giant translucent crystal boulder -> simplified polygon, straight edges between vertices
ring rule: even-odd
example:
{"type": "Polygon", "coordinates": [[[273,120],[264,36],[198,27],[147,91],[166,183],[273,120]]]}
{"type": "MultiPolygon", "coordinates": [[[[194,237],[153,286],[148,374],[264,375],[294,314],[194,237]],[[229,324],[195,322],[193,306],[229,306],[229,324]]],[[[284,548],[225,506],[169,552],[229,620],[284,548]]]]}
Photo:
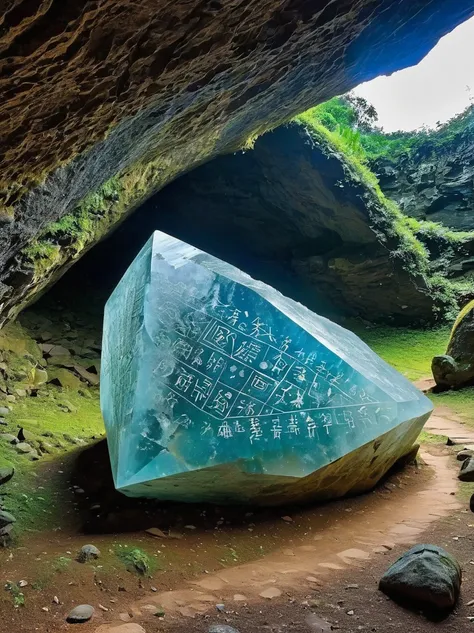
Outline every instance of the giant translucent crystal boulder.
{"type": "Polygon", "coordinates": [[[127,495],[189,501],[278,503],[334,497],[371,488],[397,459],[408,452],[433,408],[429,400],[350,332],[311,311],[232,266],[173,237],[156,231],[127,271],[107,303],[105,313],[101,391],[101,405],[106,426],[112,469],[116,488],[127,495]]]}

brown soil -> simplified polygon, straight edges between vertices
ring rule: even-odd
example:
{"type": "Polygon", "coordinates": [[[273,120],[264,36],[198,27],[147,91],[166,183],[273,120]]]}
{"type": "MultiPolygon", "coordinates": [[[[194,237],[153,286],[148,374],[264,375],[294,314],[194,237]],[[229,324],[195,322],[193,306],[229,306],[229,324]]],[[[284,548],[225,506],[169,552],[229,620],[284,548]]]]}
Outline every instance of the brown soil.
{"type": "MultiPolygon", "coordinates": [[[[38,486],[45,477],[60,476],[58,491],[64,504],[64,519],[56,530],[23,536],[17,548],[0,552],[0,582],[27,580],[24,606],[15,607],[11,591],[0,592],[0,632],[37,631],[41,633],[71,630],[71,626],[88,633],[105,624],[123,624],[123,617],[143,626],[147,632],[206,633],[210,622],[233,624],[241,633],[281,632],[310,633],[321,629],[307,620],[318,615],[343,631],[431,631],[434,625],[422,616],[401,609],[378,592],[377,583],[385,568],[414,542],[428,541],[445,547],[459,559],[464,569],[463,597],[455,613],[436,626],[443,631],[468,631],[474,626],[467,618],[474,609],[466,605],[474,596],[474,554],[472,548],[474,518],[454,494],[457,488],[454,448],[429,443],[421,449],[424,465],[407,467],[403,472],[394,473],[371,494],[311,508],[261,509],[223,508],[197,506],[137,504],[115,497],[105,483],[107,477],[96,470],[84,482],[85,496],[76,495],[67,487],[75,465],[64,463],[58,476],[57,464],[39,472],[38,486]],[[124,545],[143,548],[160,563],[152,578],[140,577],[127,571],[115,554],[124,545]],[[71,607],[87,602],[97,609],[91,623],[69,626],[64,620],[71,607]],[[103,552],[96,564],[80,564],[73,560],[82,544],[93,543],[103,552]],[[158,527],[175,538],[156,538],[143,532],[148,527],[158,527]],[[166,615],[161,619],[152,613],[163,608],[166,615]],[[101,509],[91,511],[100,494],[101,509]],[[215,605],[224,603],[226,612],[219,612],[215,605]],[[86,487],[89,480],[103,484],[86,487]]],[[[474,432],[463,426],[449,410],[441,407],[428,423],[427,430],[474,444],[474,432]]],[[[101,448],[98,444],[91,452],[96,457],[101,448]]]]}

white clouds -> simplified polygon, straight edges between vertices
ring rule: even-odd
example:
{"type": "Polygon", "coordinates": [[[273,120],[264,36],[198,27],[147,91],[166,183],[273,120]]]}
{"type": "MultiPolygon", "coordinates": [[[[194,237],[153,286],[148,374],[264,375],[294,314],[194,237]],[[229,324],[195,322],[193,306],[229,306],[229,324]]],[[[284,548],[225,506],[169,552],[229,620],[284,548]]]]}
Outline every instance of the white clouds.
{"type": "Polygon", "coordinates": [[[438,121],[444,122],[465,109],[469,102],[470,96],[474,101],[474,18],[472,18],[441,39],[438,44],[417,66],[400,71],[388,77],[383,76],[361,85],[354,90],[356,94],[365,98],[374,105],[379,115],[379,124],[388,132],[399,130],[412,130],[425,125],[433,128],[438,121]]]}

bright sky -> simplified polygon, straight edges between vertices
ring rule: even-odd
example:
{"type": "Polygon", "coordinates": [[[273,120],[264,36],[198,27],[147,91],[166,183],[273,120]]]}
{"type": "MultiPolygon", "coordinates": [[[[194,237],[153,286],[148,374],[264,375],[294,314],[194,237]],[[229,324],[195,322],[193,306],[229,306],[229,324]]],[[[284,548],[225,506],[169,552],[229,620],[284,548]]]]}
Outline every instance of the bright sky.
{"type": "Polygon", "coordinates": [[[408,68],[389,76],[379,77],[356,88],[354,93],[365,98],[376,107],[379,117],[379,123],[386,132],[401,130],[413,130],[424,125],[435,127],[438,121],[445,122],[456,114],[461,112],[470,104],[469,97],[474,102],[474,18],[472,18],[441,39],[430,53],[415,67],[408,68]]]}

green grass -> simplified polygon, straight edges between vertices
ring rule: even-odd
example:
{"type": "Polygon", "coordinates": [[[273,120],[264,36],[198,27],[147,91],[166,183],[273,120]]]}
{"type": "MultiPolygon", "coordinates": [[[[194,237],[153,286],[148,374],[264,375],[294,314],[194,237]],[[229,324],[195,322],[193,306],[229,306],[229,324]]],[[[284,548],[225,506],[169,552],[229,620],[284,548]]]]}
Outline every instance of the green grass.
{"type": "Polygon", "coordinates": [[[378,354],[387,362],[410,380],[414,381],[424,377],[431,376],[431,363],[433,356],[445,353],[450,334],[449,326],[433,329],[406,329],[387,327],[375,327],[365,328],[356,322],[349,327],[378,354]]]}
{"type": "Polygon", "coordinates": [[[156,570],[158,564],[157,561],[141,548],[135,547],[118,545],[115,550],[116,555],[125,566],[128,571],[142,576],[144,575],[148,575],[156,570]]]}
{"type": "Polygon", "coordinates": [[[16,583],[9,582],[5,585],[5,589],[10,593],[15,607],[25,606],[25,598],[24,594],[16,583]]]}
{"type": "MultiPolygon", "coordinates": [[[[415,330],[385,327],[376,327],[365,328],[357,322],[348,327],[353,331],[387,362],[412,381],[431,376],[431,363],[433,356],[445,353],[451,330],[448,326],[435,329],[415,330]]],[[[457,391],[449,391],[437,394],[431,392],[429,396],[435,406],[446,406],[459,416],[466,425],[474,426],[474,387],[468,387],[457,391]]]]}

